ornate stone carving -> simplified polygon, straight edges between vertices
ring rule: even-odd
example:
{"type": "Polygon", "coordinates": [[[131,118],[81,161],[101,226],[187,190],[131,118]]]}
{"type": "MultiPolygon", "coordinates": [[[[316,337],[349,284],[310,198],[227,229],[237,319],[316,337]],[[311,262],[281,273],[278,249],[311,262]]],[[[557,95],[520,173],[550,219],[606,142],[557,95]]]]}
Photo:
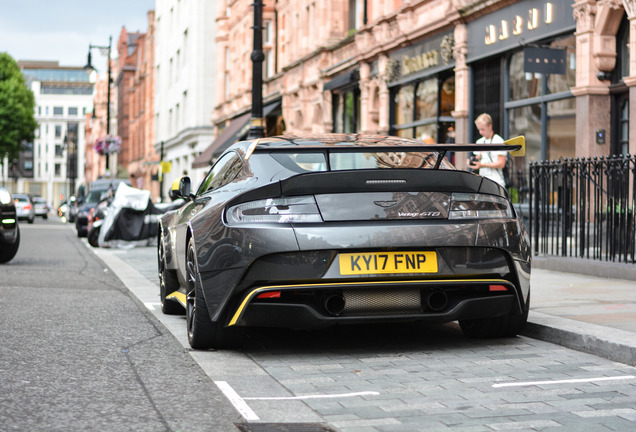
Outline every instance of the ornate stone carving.
{"type": "Polygon", "coordinates": [[[597,9],[596,1],[592,0],[577,0],[573,7],[573,16],[577,23],[577,33],[588,32],[594,30],[594,21],[597,9]]]}
{"type": "Polygon", "coordinates": [[[628,18],[635,18],[636,16],[636,0],[622,0],[622,3],[628,16],[628,18]]]}

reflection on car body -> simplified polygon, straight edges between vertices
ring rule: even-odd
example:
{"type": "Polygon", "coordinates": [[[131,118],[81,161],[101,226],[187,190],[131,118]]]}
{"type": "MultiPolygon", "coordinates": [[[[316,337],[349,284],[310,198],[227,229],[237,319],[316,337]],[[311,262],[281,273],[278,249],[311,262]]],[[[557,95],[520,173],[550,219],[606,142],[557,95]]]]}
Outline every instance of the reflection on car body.
{"type": "Polygon", "coordinates": [[[175,181],[173,194],[186,199],[184,206],[163,216],[159,227],[158,257],[162,310],[167,313],[185,313],[189,340],[192,348],[221,348],[239,344],[244,329],[257,326],[301,328],[376,322],[418,321],[441,323],[458,320],[464,333],[472,337],[496,337],[517,335],[527,320],[530,292],[530,254],[526,230],[516,214],[504,188],[473,173],[456,170],[444,157],[447,151],[508,150],[521,154],[525,149],[522,137],[499,145],[454,144],[432,145],[409,139],[368,135],[327,134],[323,135],[273,137],[237,143],[224,152],[193,194],[188,176],[175,181]]]}

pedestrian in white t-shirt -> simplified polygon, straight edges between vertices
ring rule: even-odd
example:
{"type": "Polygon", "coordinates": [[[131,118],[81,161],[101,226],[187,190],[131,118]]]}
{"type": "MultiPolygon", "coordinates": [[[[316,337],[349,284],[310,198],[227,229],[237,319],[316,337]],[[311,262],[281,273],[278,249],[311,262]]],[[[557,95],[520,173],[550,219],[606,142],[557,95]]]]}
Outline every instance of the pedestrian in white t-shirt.
{"type": "MultiPolygon", "coordinates": [[[[477,171],[482,176],[490,179],[505,187],[505,181],[503,173],[503,169],[506,164],[506,151],[475,151],[476,159],[469,163],[469,167],[477,171]]],[[[483,113],[476,118],[475,124],[482,138],[477,141],[478,144],[503,144],[504,141],[502,137],[494,133],[492,125],[492,119],[489,114],[483,113]]]]}

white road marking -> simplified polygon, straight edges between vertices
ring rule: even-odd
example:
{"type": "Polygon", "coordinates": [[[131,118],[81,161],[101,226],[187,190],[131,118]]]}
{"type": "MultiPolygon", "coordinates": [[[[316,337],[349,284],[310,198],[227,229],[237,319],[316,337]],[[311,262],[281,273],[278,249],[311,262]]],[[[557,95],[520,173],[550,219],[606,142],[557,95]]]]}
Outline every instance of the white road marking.
{"type": "Polygon", "coordinates": [[[144,304],[148,310],[149,309],[151,311],[155,311],[157,307],[159,307],[161,303],[159,302],[145,302],[144,304]]]}
{"type": "Polygon", "coordinates": [[[299,400],[312,399],[335,398],[349,397],[362,396],[372,396],[379,395],[379,392],[371,391],[365,391],[367,392],[345,393],[341,394],[321,395],[289,396],[291,397],[248,397],[242,398],[245,400],[299,400]]]}
{"type": "Polygon", "coordinates": [[[605,377],[596,377],[592,378],[576,379],[539,381],[519,382],[503,383],[493,384],[492,387],[495,388],[508,387],[527,386],[546,385],[561,384],[578,383],[595,382],[617,380],[625,380],[632,379],[636,378],[636,376],[630,375],[625,376],[605,377]]]}
{"type": "Polygon", "coordinates": [[[246,420],[251,421],[257,421],[261,419],[248,405],[229,384],[225,381],[214,381],[214,382],[228,399],[237,410],[246,420]]]}

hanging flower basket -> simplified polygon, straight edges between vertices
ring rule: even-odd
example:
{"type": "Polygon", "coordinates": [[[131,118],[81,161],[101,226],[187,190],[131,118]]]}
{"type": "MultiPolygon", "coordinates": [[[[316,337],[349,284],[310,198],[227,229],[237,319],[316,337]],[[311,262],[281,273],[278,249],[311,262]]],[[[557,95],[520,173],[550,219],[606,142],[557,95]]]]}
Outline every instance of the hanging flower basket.
{"type": "Polygon", "coordinates": [[[107,136],[97,139],[94,146],[96,152],[100,155],[108,154],[112,153],[116,153],[120,150],[121,146],[121,137],[117,136],[113,136],[107,135],[107,136]]]}

